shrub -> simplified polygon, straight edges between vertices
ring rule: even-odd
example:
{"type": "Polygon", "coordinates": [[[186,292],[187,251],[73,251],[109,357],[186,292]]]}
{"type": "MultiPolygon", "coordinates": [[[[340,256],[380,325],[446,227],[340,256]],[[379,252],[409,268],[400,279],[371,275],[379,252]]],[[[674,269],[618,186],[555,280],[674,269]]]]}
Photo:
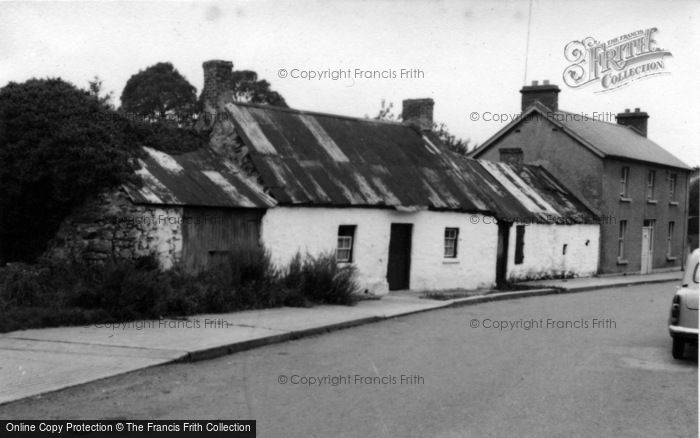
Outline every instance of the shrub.
{"type": "Polygon", "coordinates": [[[313,304],[352,304],[358,288],[355,279],[355,269],[349,266],[338,266],[332,254],[325,254],[318,257],[296,255],[289,265],[283,268],[275,267],[268,252],[260,248],[234,250],[221,265],[195,275],[188,274],[177,268],[164,272],[159,270],[157,261],[151,257],[130,261],[110,261],[99,264],[45,261],[38,265],[12,264],[0,269],[0,309],[3,313],[0,323],[0,332],[23,328],[122,321],[191,315],[198,313],[217,313],[284,306],[309,306],[313,304]]]}
{"type": "Polygon", "coordinates": [[[24,307],[41,306],[46,300],[49,289],[46,285],[46,275],[45,270],[29,265],[21,263],[15,263],[7,266],[0,274],[0,290],[2,290],[2,294],[0,294],[0,308],[5,308],[13,306],[24,307]]]}
{"type": "Polygon", "coordinates": [[[178,128],[161,123],[149,123],[131,118],[126,114],[115,111],[96,95],[60,79],[31,79],[22,83],[11,82],[0,88],[0,263],[18,261],[31,262],[44,252],[47,243],[56,233],[63,219],[76,207],[103,191],[135,178],[133,170],[137,159],[143,156],[142,146],[149,146],[160,150],[181,152],[194,150],[206,146],[208,139],[192,130],[178,128]]]}
{"type": "Polygon", "coordinates": [[[302,258],[301,254],[297,253],[290,263],[285,273],[283,282],[285,287],[291,290],[295,290],[302,296],[314,303],[343,304],[353,304],[355,294],[359,289],[355,280],[356,270],[352,265],[339,266],[333,254],[329,253],[315,257],[309,254],[302,258]]]}

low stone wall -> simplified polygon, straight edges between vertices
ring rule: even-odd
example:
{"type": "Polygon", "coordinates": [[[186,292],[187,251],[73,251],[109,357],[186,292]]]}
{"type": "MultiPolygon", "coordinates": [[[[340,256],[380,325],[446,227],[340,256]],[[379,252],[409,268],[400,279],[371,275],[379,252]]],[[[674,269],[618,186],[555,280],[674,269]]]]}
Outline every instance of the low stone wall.
{"type": "Polygon", "coordinates": [[[75,211],[64,221],[54,239],[50,243],[45,256],[52,258],[75,259],[98,263],[111,259],[126,259],[130,260],[147,255],[155,255],[162,269],[170,269],[179,259],[182,252],[182,208],[161,208],[133,204],[122,189],[112,192],[103,193],[75,211]]]}

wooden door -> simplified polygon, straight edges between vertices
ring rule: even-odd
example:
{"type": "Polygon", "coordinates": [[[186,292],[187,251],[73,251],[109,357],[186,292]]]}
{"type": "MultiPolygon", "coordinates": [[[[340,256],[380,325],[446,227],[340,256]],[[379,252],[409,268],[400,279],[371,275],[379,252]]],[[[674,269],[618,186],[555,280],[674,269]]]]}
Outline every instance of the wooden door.
{"type": "Polygon", "coordinates": [[[411,257],[412,235],[412,224],[391,224],[391,232],[390,236],[387,278],[390,290],[410,289],[410,269],[411,257]]]}
{"type": "Polygon", "coordinates": [[[642,229],[641,264],[641,273],[646,274],[651,273],[652,269],[653,253],[653,227],[649,226],[644,226],[642,229]]]}
{"type": "Polygon", "coordinates": [[[498,227],[497,257],[496,262],[496,279],[497,287],[501,287],[505,285],[507,281],[507,275],[509,236],[512,222],[498,221],[498,227]]]}

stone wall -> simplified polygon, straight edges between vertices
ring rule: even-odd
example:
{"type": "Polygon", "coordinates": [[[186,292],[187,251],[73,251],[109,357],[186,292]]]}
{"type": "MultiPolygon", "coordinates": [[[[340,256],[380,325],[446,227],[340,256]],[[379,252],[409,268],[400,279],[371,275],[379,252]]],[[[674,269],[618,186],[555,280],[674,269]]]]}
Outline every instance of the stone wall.
{"type": "Polygon", "coordinates": [[[46,256],[50,258],[75,259],[90,262],[101,262],[112,259],[133,259],[149,255],[155,255],[162,269],[169,269],[179,260],[182,250],[182,208],[164,208],[133,204],[123,190],[118,190],[101,194],[75,211],[64,221],[55,237],[49,244],[46,256]]]}

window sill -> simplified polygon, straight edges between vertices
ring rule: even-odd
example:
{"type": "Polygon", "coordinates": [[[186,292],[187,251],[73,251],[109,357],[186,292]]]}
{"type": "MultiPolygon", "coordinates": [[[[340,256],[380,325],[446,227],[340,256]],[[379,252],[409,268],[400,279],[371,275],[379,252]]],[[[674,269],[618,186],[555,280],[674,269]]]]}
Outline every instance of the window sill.
{"type": "Polygon", "coordinates": [[[618,258],[617,261],[617,265],[627,265],[628,263],[628,261],[627,260],[618,258]]]}
{"type": "Polygon", "coordinates": [[[670,201],[669,204],[671,206],[678,206],[679,204],[679,202],[675,201],[670,201]]]}
{"type": "Polygon", "coordinates": [[[633,199],[625,197],[624,196],[620,196],[619,201],[622,202],[627,203],[631,203],[633,199]]]}
{"type": "Polygon", "coordinates": [[[454,258],[444,258],[442,262],[444,264],[459,264],[460,262],[458,259],[454,258]]]}
{"type": "Polygon", "coordinates": [[[656,204],[658,203],[657,200],[651,199],[647,199],[647,203],[650,204],[656,204]]]}
{"type": "Polygon", "coordinates": [[[666,259],[666,261],[671,262],[676,261],[677,259],[677,257],[673,256],[668,256],[667,254],[666,259]]]}

